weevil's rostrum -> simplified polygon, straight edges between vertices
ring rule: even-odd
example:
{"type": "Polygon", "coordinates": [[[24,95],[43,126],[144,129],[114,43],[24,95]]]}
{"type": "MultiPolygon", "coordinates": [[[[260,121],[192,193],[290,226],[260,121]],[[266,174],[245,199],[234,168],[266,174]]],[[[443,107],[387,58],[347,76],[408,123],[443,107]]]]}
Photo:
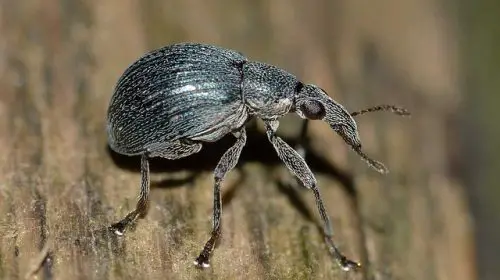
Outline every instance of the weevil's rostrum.
{"type": "Polygon", "coordinates": [[[141,155],[141,180],[140,195],[135,209],[109,229],[121,236],[132,222],[146,212],[149,196],[149,158],[160,157],[174,160],[191,155],[200,151],[204,143],[216,141],[228,134],[233,134],[237,141],[224,153],[214,171],[214,201],[212,234],[194,263],[200,267],[208,267],[210,255],[221,232],[221,216],[222,210],[220,188],[225,176],[236,164],[246,141],[245,123],[254,116],[264,121],[268,139],[289,171],[314,193],[319,214],[323,222],[325,239],[331,254],[344,270],[356,269],[359,264],[346,258],[333,243],[333,231],[314,176],[302,157],[275,133],[279,125],[279,118],[288,113],[294,112],[304,119],[304,125],[309,120],[324,120],[356,152],[372,167],[383,174],[387,172],[384,165],[370,158],[363,152],[354,116],[375,111],[391,111],[400,115],[409,115],[406,110],[390,105],[382,105],[351,113],[327,95],[325,91],[313,84],[305,84],[286,71],[269,64],[251,61],[238,52],[210,45],[195,43],[178,43],[148,53],[129,66],[118,81],[108,109],[107,131],[109,146],[118,153],[128,155],[141,155]]]}

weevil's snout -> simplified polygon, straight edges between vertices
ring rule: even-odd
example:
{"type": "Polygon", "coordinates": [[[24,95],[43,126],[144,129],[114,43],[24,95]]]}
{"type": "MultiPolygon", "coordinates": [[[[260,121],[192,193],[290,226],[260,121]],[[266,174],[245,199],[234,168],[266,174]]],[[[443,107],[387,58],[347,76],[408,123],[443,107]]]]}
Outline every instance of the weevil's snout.
{"type": "Polygon", "coordinates": [[[313,120],[320,119],[328,123],[333,130],[342,137],[345,142],[370,166],[381,173],[387,173],[388,171],[386,167],[381,163],[368,157],[362,150],[361,147],[362,147],[356,123],[350,113],[341,105],[332,99],[319,87],[312,85],[305,85],[297,95],[295,104],[297,114],[303,118],[305,118],[313,120]]]}
{"type": "Polygon", "coordinates": [[[366,155],[362,150],[362,146],[359,137],[357,129],[355,127],[347,125],[331,125],[332,127],[343,139],[366,163],[380,173],[384,174],[388,173],[388,169],[382,163],[371,158],[366,155]]]}
{"type": "Polygon", "coordinates": [[[355,150],[361,150],[362,147],[358,132],[355,126],[354,126],[347,124],[333,124],[329,123],[332,129],[338,134],[339,134],[346,143],[355,150]]]}

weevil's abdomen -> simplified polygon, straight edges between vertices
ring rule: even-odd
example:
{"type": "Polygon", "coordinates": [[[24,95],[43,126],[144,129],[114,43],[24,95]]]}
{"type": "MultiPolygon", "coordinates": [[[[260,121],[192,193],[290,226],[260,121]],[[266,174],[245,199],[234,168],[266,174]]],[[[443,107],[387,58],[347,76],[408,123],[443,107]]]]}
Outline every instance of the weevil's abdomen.
{"type": "Polygon", "coordinates": [[[109,106],[107,128],[110,147],[119,153],[131,155],[143,153],[149,144],[186,139],[198,141],[216,141],[226,134],[244,125],[247,115],[241,94],[242,68],[247,59],[239,53],[213,46],[200,44],[186,43],[172,45],[148,53],[134,63],[127,69],[119,80],[109,106]]]}

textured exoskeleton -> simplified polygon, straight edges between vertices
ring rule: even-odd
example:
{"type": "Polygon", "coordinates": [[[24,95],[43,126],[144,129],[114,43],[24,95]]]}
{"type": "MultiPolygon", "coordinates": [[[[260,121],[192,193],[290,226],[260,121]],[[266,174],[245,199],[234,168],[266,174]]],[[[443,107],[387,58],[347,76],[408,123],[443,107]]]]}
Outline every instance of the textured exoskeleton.
{"type": "Polygon", "coordinates": [[[331,98],[319,87],[301,82],[293,75],[273,65],[250,61],[238,52],[210,45],[194,43],[180,43],[152,51],[139,59],[126,70],[119,80],[109,106],[107,123],[108,141],[111,148],[118,153],[128,155],[141,155],[141,190],[136,209],[110,228],[117,234],[122,235],[129,224],[146,211],[149,194],[149,157],[176,159],[196,153],[201,150],[203,142],[213,142],[232,132],[237,141],[222,157],[215,169],[213,228],[211,236],[195,262],[199,267],[208,267],[209,257],[221,232],[221,205],[220,188],[225,175],[236,165],[246,140],[245,124],[252,116],[264,120],[268,138],[287,167],[305,186],[314,192],[318,209],[324,224],[325,239],[333,256],[344,270],[359,267],[358,263],[347,259],[332,242],[332,229],[313,174],[301,156],[277,135],[278,119],[289,112],[295,112],[306,121],[320,119],[326,122],[371,166],[383,174],[387,171],[382,164],[367,157],[361,150],[361,144],[353,116],[372,111],[389,110],[402,115],[408,114],[405,110],[389,105],[378,106],[351,114],[331,98]]]}

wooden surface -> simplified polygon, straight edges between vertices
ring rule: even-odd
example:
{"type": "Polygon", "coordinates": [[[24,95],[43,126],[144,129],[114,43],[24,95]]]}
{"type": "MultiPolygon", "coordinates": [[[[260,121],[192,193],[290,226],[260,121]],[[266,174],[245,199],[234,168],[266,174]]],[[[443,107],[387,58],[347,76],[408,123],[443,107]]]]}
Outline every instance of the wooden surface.
{"type": "MultiPolygon", "coordinates": [[[[314,7],[302,1],[221,1],[211,3],[199,1],[121,0],[14,1],[2,0],[0,4],[0,232],[0,279],[405,279],[474,279],[475,265],[470,215],[460,182],[449,169],[457,151],[450,138],[460,96],[457,89],[456,56],[451,18],[432,1],[380,1],[372,7],[364,1],[319,1],[314,7]],[[309,131],[311,153],[306,158],[317,176],[336,234],[335,239],[344,252],[365,265],[359,273],[344,273],[330,258],[322,241],[319,221],[312,194],[306,190],[289,186],[290,177],[261,132],[251,132],[240,163],[224,183],[223,237],[213,256],[211,269],[200,271],[191,264],[209,235],[212,209],[212,169],[232,139],[208,146],[199,155],[176,162],[157,160],[152,163],[154,185],[148,215],[123,237],[115,237],[105,229],[133,208],[139,187],[139,159],[120,156],[110,152],[106,145],[105,114],[114,85],[126,66],[147,50],[178,41],[200,41],[237,49],[253,59],[276,64],[325,89],[351,111],[382,103],[394,103],[405,106],[414,113],[410,120],[381,113],[359,117],[358,122],[365,151],[386,164],[391,171],[386,177],[371,170],[323,123],[314,121],[309,131]]],[[[291,144],[298,127],[297,118],[287,118],[282,124],[283,133],[291,144]]]]}

